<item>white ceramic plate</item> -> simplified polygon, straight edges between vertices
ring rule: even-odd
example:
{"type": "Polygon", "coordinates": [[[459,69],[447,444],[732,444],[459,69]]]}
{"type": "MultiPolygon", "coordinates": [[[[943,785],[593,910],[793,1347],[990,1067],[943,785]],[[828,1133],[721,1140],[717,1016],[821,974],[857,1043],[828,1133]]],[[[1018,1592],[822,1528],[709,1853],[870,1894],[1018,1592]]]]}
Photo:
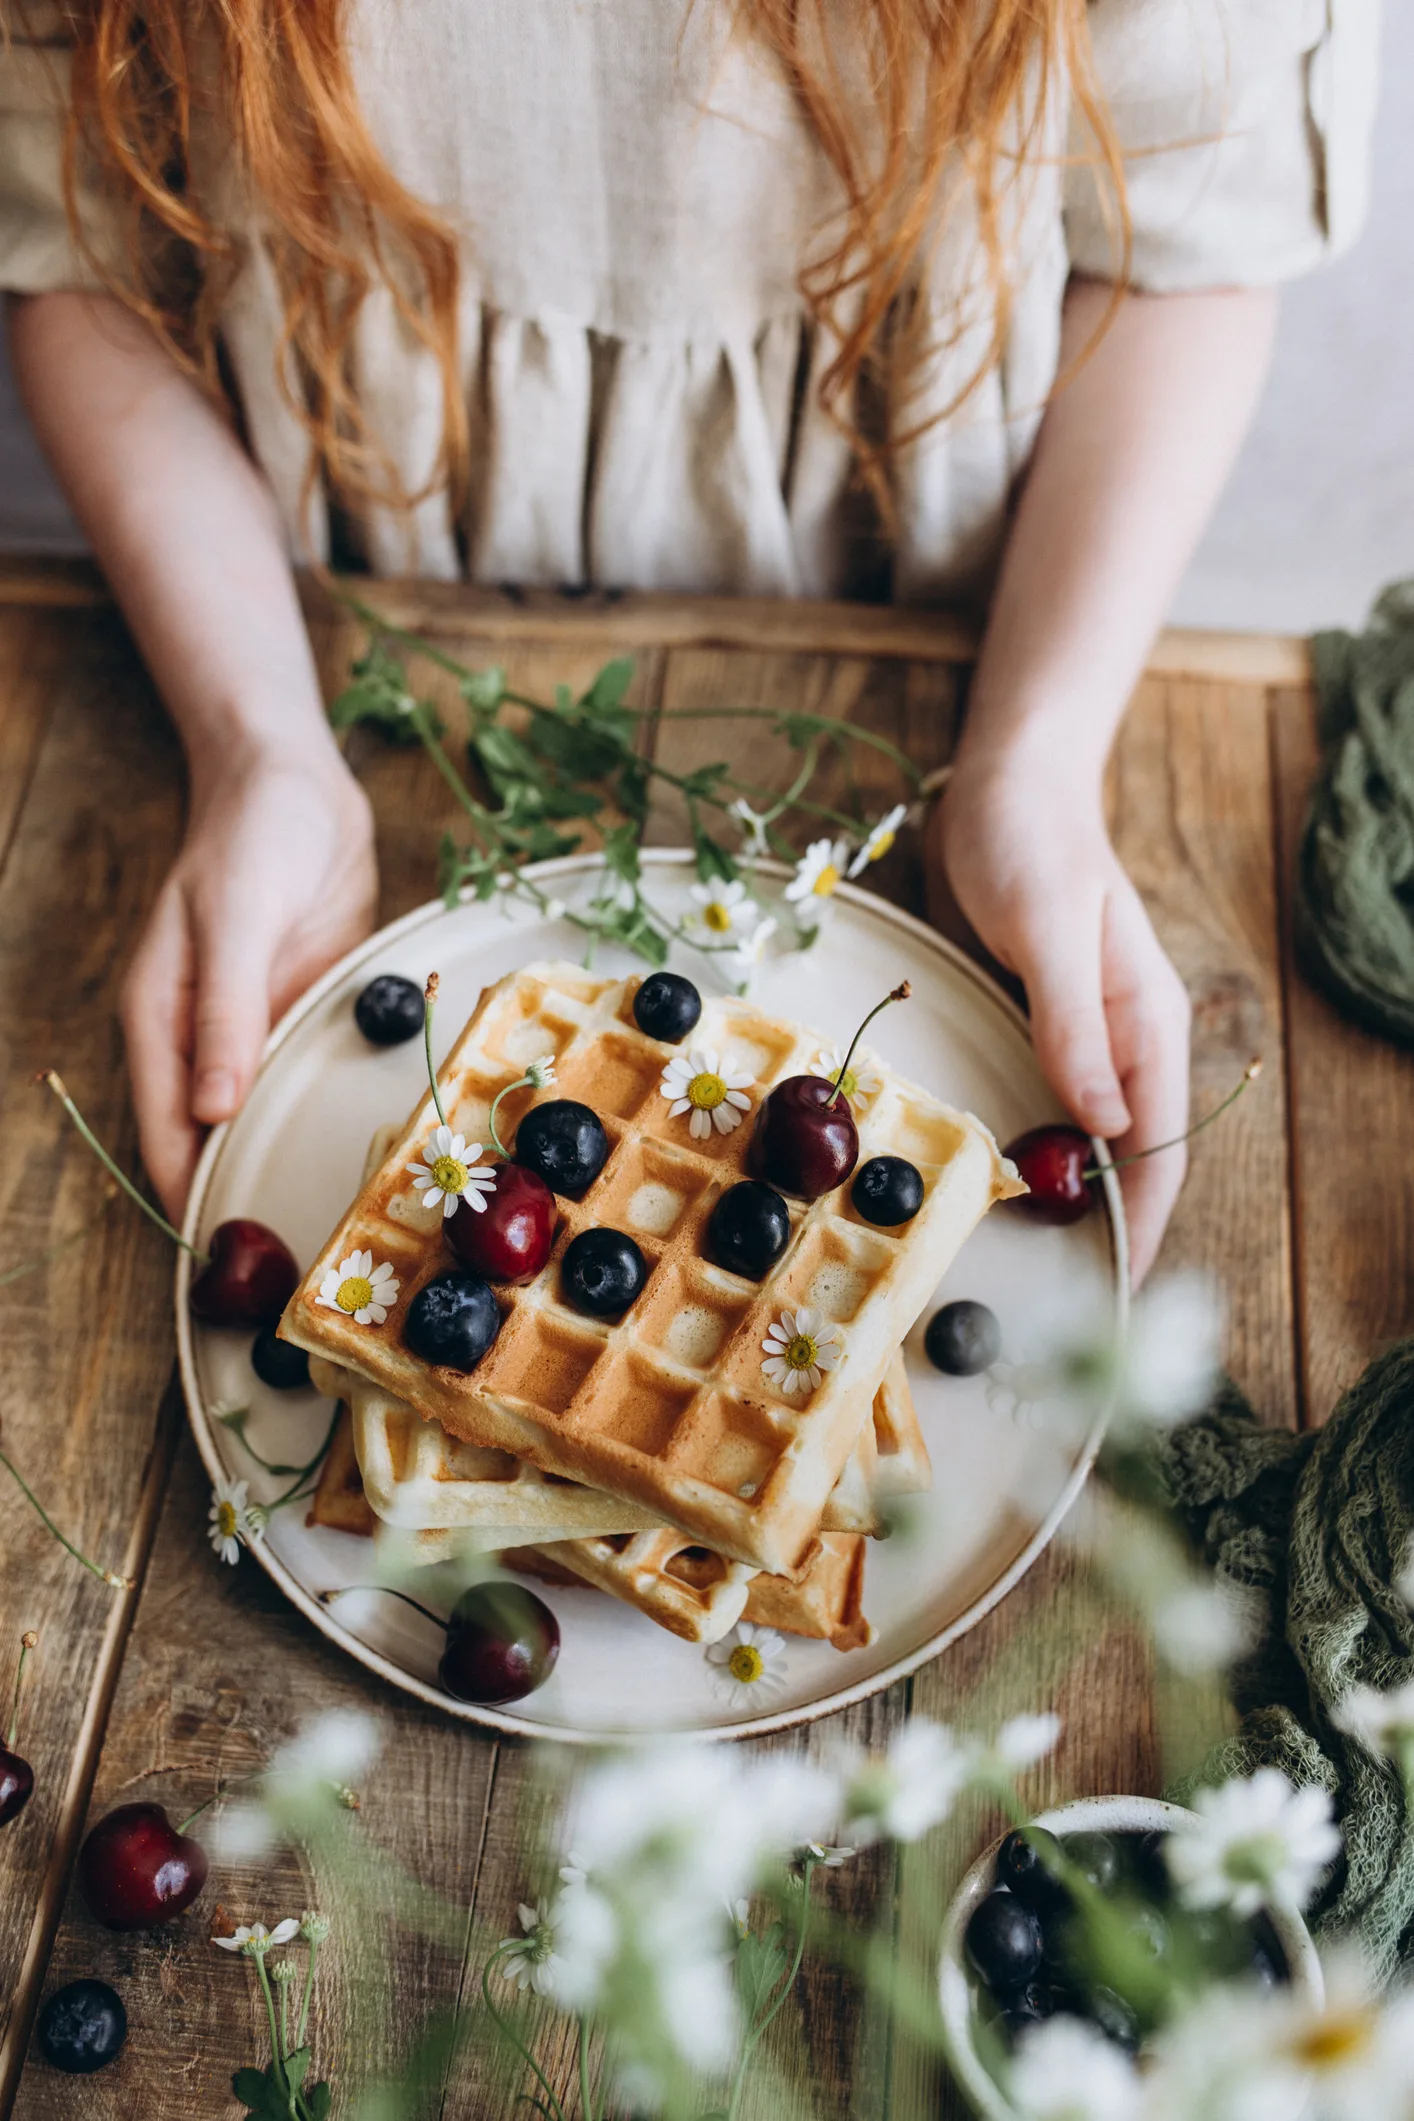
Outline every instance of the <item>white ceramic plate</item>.
{"type": "MultiPolygon", "coordinates": [[[[870,1648],[843,1654],[817,1642],[787,1641],[784,1689],[761,1715],[731,1711],[703,1654],[597,1591],[540,1588],[560,1619],[562,1651],[548,1684],[509,1710],[478,1710],[452,1700],[435,1685],[441,1634],[395,1599],[375,1593],[321,1606],[318,1592],[371,1579],[371,1542],[305,1524],[302,1506],[279,1511],[253,1551],[261,1566],[320,1631],[383,1678],[451,1714],[508,1732],[580,1742],[667,1727],[716,1736],[758,1734],[822,1716],[883,1688],[946,1648],[1011,1589],[1050,1538],[1083,1482],[1100,1433],[1023,1513],[1014,1500],[1028,1457],[1028,1428],[984,1376],[963,1381],[937,1374],[922,1355],[922,1328],[939,1301],[969,1295],[989,1304],[1002,1322],[1004,1358],[1024,1356],[1027,1322],[1082,1280],[1104,1276],[1122,1320],[1127,1292],[1126,1244],[1116,1181],[1105,1173],[1106,1211],[1059,1230],[995,1209],[965,1246],[906,1343],[909,1376],[936,1473],[933,1491],[920,1499],[907,1536],[870,1545],[864,1605],[877,1633],[870,1648]]],[[[354,1194],[371,1132],[411,1110],[424,1085],[421,1041],[374,1050],[355,1028],[352,1002],[375,972],[442,976],[437,1029],[440,1060],[486,984],[534,959],[579,956],[583,937],[525,907],[424,906],[369,941],[312,988],[272,1035],[260,1076],[238,1119],[211,1135],[195,1177],[184,1234],[196,1245],[229,1216],[253,1216],[280,1232],[302,1264],[314,1256],[354,1194]]],[[[771,959],[757,983],[758,999],[845,1042],[865,1011],[904,976],[912,980],[913,1001],[880,1019],[873,1042],[902,1073],[986,1120],[1001,1140],[1057,1114],[1018,1010],[973,964],[929,929],[861,889],[842,887],[817,946],[771,959]]],[[[316,1451],[332,1408],[312,1391],[278,1394],[259,1384],[248,1363],[249,1335],[199,1326],[186,1306],[190,1261],[180,1254],[175,1306],[182,1378],[198,1446],[211,1477],[248,1477],[255,1500],[278,1491],[210,1410],[248,1402],[250,1440],[266,1460],[300,1464],[316,1451]]],[[[650,894],[666,913],[684,913],[693,872],[686,851],[651,851],[644,856],[650,894]]],[[[536,870],[566,903],[590,892],[600,872],[595,857],[573,857],[536,870]]],[[[702,986],[712,983],[711,961],[685,951],[681,966],[702,986]]],[[[600,949],[595,966],[616,974],[636,967],[626,955],[600,949]]]]}

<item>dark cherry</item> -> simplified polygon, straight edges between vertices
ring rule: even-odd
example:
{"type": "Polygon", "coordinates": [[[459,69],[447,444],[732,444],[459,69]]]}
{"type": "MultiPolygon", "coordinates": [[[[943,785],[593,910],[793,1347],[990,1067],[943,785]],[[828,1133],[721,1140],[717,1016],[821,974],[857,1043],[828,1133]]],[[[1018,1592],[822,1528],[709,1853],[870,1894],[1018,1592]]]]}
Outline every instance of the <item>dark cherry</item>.
{"type": "Polygon", "coordinates": [[[1065,1901],[1065,1894],[1053,1867],[1047,1867],[1046,1855],[1058,1866],[1062,1853],[1060,1842],[1044,1829],[1032,1828],[1025,1832],[1014,1830],[1001,1843],[996,1862],[996,1883],[1010,1889],[1012,1893],[1041,1916],[1065,1901]]]}
{"type": "Polygon", "coordinates": [[[1011,1141],[1004,1153],[1016,1166],[1030,1191],[1011,1205],[1037,1223],[1064,1226],[1082,1219],[1099,1200],[1098,1181],[1084,1177],[1094,1164],[1094,1145],[1090,1137],[1074,1126],[1056,1122],[1034,1128],[1011,1141]]]}
{"type": "Polygon", "coordinates": [[[1004,1890],[994,1890],[979,1903],[970,1918],[965,1935],[965,1951],[973,1968],[997,1995],[1007,1995],[1025,1988],[1036,1974],[1042,1963],[1042,1929],[1036,1914],[1014,1895],[1004,1890]]]}
{"type": "Polygon", "coordinates": [[[409,1306],[403,1330],[405,1344],[426,1363],[463,1372],[473,1369],[494,1342],[500,1327],[500,1314],[489,1284],[477,1273],[455,1270],[441,1274],[424,1285],[409,1306]]]}
{"type": "Polygon", "coordinates": [[[916,1215],[923,1202],[924,1188],[921,1175],[915,1166],[905,1159],[890,1154],[871,1157],[858,1171],[851,1187],[851,1199],[856,1211],[866,1220],[880,1227],[892,1227],[909,1221],[916,1215]]]}
{"type": "Polygon", "coordinates": [[[633,1014],[638,1025],[648,1036],[663,1042],[676,1043],[688,1036],[700,1019],[702,1008],[701,994],[690,981],[679,975],[659,970],[643,980],[633,998],[633,1014]]]}
{"type": "Polygon", "coordinates": [[[153,1927],[178,1917],[201,1893],[208,1874],[208,1858],[199,1842],[175,1828],[160,1804],[140,1802],[119,1807],[104,1817],[89,1833],[79,1854],[78,1877],[83,1898],[97,1920],[113,1930],[130,1931],[153,1927]]]}
{"type": "Polygon", "coordinates": [[[574,1100],[561,1099],[534,1106],[519,1123],[514,1145],[515,1160],[535,1173],[553,1192],[578,1199],[599,1175],[608,1156],[610,1144],[601,1120],[589,1107],[574,1100]]]}
{"type": "Polygon", "coordinates": [[[355,1003],[354,1012],[358,1028],[371,1043],[380,1046],[390,1046],[406,1042],[422,1033],[424,1021],[424,997],[422,988],[402,976],[385,974],[375,977],[360,993],[355,1003]]]}
{"type": "Polygon", "coordinates": [[[460,1700],[481,1705],[496,1705],[518,1700],[542,1685],[552,1673],[560,1649],[560,1630],[554,1614],[540,1598],[522,1586],[503,1582],[484,1582],[462,1593],[447,1624],[446,1642],[439,1665],[439,1681],[446,1691],[460,1700]]]}
{"type": "Polygon", "coordinates": [[[5,1746],[0,1746],[0,1827],[7,1825],[25,1808],[33,1792],[34,1774],[30,1764],[5,1746]]]}
{"type": "Polygon", "coordinates": [[[846,1182],[854,1170],[860,1153],[857,1129],[844,1096],[835,1094],[832,1082],[818,1076],[804,1075],[786,1078],[771,1091],[760,1108],[749,1151],[750,1166],[758,1176],[785,1193],[812,1201],[846,1182]]]}
{"type": "Polygon", "coordinates": [[[69,2074],[92,2074],[115,2060],[125,2043],[128,2016],[119,1994],[107,1983],[92,1979],[78,1979],[55,1991],[44,2003],[37,2024],[37,2041],[43,2057],[52,2067],[69,2074]]]}
{"type": "Polygon", "coordinates": [[[209,1263],[193,1279],[189,1293],[190,1307],[199,1319],[212,1325],[252,1327],[274,1323],[299,1285],[300,1272],[292,1254],[282,1240],[264,1224],[249,1218],[236,1218],[218,1225],[208,1242],[209,1263]]]}
{"type": "Polygon", "coordinates": [[[306,1351],[279,1337],[273,1328],[266,1327],[257,1334],[251,1348],[251,1364],[258,1378],[272,1389],[284,1391],[307,1387],[310,1382],[308,1355],[306,1351]]]}
{"type": "Polygon", "coordinates": [[[453,1216],[443,1222],[443,1234],[451,1250],[463,1264],[490,1280],[510,1282],[524,1281],[539,1273],[550,1256],[557,1214],[554,1193],[536,1172],[515,1162],[497,1163],[495,1190],[481,1197],[486,1205],[478,1214],[465,1201],[453,1216]]]}
{"type": "Polygon", "coordinates": [[[960,1299],[943,1306],[930,1319],[924,1335],[924,1351],[934,1367],[948,1375],[973,1376],[988,1368],[1000,1353],[1001,1335],[999,1323],[990,1309],[976,1300],[960,1299]]]}
{"type": "Polygon", "coordinates": [[[1063,1839],[1062,1845],[1066,1861],[1099,1892],[1110,1892],[1117,1885],[1120,1869],[1120,1855],[1115,1841],[1109,1834],[1088,1831],[1068,1834],[1063,1839]]]}
{"type": "Polygon", "coordinates": [[[581,1232],[567,1247],[560,1267],[566,1299],[576,1308],[594,1317],[612,1318],[620,1316],[640,1295],[649,1271],[641,1249],[631,1237],[612,1229],[597,1227],[581,1232]]]}
{"type": "Polygon", "coordinates": [[[773,1188],[759,1181],[744,1179],[726,1190],[718,1199],[709,1218],[706,1242],[708,1257],[725,1270],[751,1280],[761,1280],[784,1251],[790,1235],[789,1213],[785,1201],[773,1188]]]}

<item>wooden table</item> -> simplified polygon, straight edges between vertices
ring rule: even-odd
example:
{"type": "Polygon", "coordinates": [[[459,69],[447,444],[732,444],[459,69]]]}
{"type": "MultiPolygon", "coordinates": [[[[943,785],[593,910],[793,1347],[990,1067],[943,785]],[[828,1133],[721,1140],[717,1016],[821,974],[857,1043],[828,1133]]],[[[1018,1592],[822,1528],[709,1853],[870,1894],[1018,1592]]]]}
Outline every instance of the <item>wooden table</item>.
{"type": "MultiPolygon", "coordinates": [[[[273,1871],[218,1872],[202,1904],[171,1930],[124,1939],[95,1926],[69,1884],[86,1819],[141,1793],[182,1812],[269,1753],[313,1709],[356,1702],[377,1716],[387,1752],[362,1801],[365,1830],[468,1911],[463,1950],[391,1934],[370,1941],[394,1979],[400,2024],[473,1992],[477,1939],[506,1933],[527,1884],[521,1864],[529,1756],[386,1692],[310,1631],[251,1562],[223,1569],[205,1539],[207,1490],[172,1384],[171,1249],[126,1209],[74,1253],[1,1291],[3,1442],[81,1545],[139,1580],[131,1594],[110,1593],[67,1560],[0,1477],[0,1675],[23,1627],[42,1631],[22,1742],[39,1782],[27,1814],[0,1835],[0,2117],[207,2117],[236,2112],[228,2077],[256,2052],[258,2013],[246,1967],[208,1949],[210,1909],[217,1897],[241,1920],[296,1912],[324,1890],[289,1857],[273,1871]],[[82,1971],[111,1979],[126,1996],[132,2032],[121,2063],[79,2089],[26,2052],[42,1995],[82,1971]]],[[[1199,1261],[1225,1277],[1232,1301],[1231,1368],[1269,1422],[1319,1421],[1378,1346],[1409,1326],[1414,1270],[1414,1196],[1391,1175],[1414,1167],[1414,1062],[1344,1025],[1292,973],[1286,932],[1292,849],[1315,756],[1304,657],[1297,643],[1173,635],[1162,640],[1119,742],[1113,779],[1116,840],[1192,993],[1196,1104],[1213,1102],[1257,1049],[1268,1059],[1263,1080],[1216,1132],[1200,1137],[1165,1262],[1199,1261]]],[[[177,748],[114,612],[82,571],[12,567],[0,580],[0,957],[5,1156],[0,1164],[0,1271],[83,1222],[95,1199],[95,1168],[32,1073],[57,1064],[98,1129],[131,1167],[136,1152],[114,1005],[122,971],[181,833],[183,780],[177,748]]],[[[573,600],[382,589],[385,612],[436,631],[471,660],[506,660],[519,687],[581,681],[608,653],[633,652],[643,702],[800,705],[869,722],[929,767],[948,756],[968,633],[930,616],[840,607],[643,599],[573,600]]],[[[1154,1679],[1141,1642],[1117,1625],[1095,1630],[1078,1566],[1056,1546],[988,1622],[911,1681],[792,1743],[818,1749],[840,1733],[878,1742],[912,1709],[989,1723],[1005,1709],[1054,1704],[1066,1719],[1063,1746],[1034,1779],[1034,1797],[1159,1788],[1163,1776],[1154,1679]]],[[[881,2026],[846,1983],[816,1971],[779,2025],[788,2077],[828,2115],[937,2112],[937,2064],[881,2026]]],[[[385,918],[427,899],[447,800],[423,758],[358,737],[354,755],[379,817],[385,918]]],[[[945,1892],[983,1830],[974,1815],[901,1867],[876,1855],[830,1877],[837,1906],[925,1951],[945,1892]]],[[[448,2078],[440,2111],[452,2121],[511,2111],[479,2043],[448,2078]]],[[[346,1938],[322,1981],[315,2045],[338,2081],[340,2012],[353,1997],[360,1955],[346,1938]]],[[[316,598],[312,619],[326,678],[337,681],[357,635],[316,598]]],[[[723,754],[722,728],[672,724],[673,761],[723,754]]],[[[917,902],[917,856],[904,851],[881,874],[882,888],[917,902]]],[[[562,2044],[550,2065],[568,2087],[571,2056],[562,2044]]]]}

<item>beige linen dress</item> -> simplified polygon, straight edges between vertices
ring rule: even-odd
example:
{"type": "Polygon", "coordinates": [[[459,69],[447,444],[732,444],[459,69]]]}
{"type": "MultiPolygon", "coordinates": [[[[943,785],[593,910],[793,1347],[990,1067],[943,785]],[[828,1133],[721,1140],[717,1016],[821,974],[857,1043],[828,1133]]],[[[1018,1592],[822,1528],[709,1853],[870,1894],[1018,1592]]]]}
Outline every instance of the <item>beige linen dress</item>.
{"type": "MultiPolygon", "coordinates": [[[[438,495],[406,517],[372,509],[353,528],[374,570],[499,582],[810,595],[847,595],[878,579],[876,540],[860,536],[849,446],[816,402],[830,348],[805,315],[797,274],[835,200],[830,176],[772,62],[731,28],[725,0],[350,0],[356,78],[379,143],[396,173],[463,230],[462,357],[473,431],[474,489],[461,522],[438,495]]],[[[1156,292],[1275,282],[1313,267],[1351,241],[1365,214],[1379,0],[1091,0],[1098,77],[1126,153],[1135,286],[1156,292]]],[[[960,410],[899,455],[891,592],[901,600],[952,600],[986,584],[1055,373],[1062,294],[1071,270],[1114,277],[1116,252],[1079,122],[1053,97],[1047,146],[1012,206],[1018,289],[1001,364],[960,410]]],[[[62,8],[36,9],[0,56],[0,287],[30,291],[89,284],[66,227],[59,186],[65,62],[62,8]]],[[[331,513],[320,490],[301,507],[308,444],[275,383],[278,304],[258,235],[211,139],[203,178],[229,224],[250,239],[222,324],[251,444],[272,484],[299,557],[328,555],[331,513]]],[[[401,327],[386,295],[365,305],[355,349],[356,385],[409,489],[422,485],[436,451],[441,396],[430,358],[401,327]]],[[[921,293],[940,345],[913,413],[950,403],[989,335],[970,213],[957,207],[940,230],[921,293]]],[[[101,243],[105,202],[89,196],[83,207],[101,243]]]]}

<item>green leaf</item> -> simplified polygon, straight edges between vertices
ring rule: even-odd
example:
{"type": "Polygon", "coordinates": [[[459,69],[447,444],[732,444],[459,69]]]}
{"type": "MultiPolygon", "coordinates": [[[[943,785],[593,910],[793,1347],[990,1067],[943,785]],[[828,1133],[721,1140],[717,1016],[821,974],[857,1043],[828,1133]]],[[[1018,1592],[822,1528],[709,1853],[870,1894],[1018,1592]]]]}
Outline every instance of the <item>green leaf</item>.
{"type": "Polygon", "coordinates": [[[290,2088],[297,2092],[302,2084],[307,2073],[311,2058],[311,2049],[306,2045],[286,2055],[284,2062],[284,2071],[290,2088]]]}
{"type": "Polygon", "coordinates": [[[258,2070],[252,2067],[243,2067],[235,2072],[231,2080],[233,2094],[251,2111],[260,2112],[265,2105],[267,2094],[274,2087],[268,2070],[258,2070]]]}
{"type": "Polygon", "coordinates": [[[600,669],[581,698],[581,706],[597,714],[620,707],[631,684],[636,667],[633,658],[615,658],[600,669]]]}
{"type": "Polygon", "coordinates": [[[610,829],[604,836],[603,854],[606,865],[616,875],[628,882],[637,883],[641,872],[638,832],[632,824],[621,824],[610,829]]]}
{"type": "Polygon", "coordinates": [[[714,799],[717,795],[722,781],[728,775],[730,768],[728,762],[722,761],[700,767],[683,776],[681,791],[686,799],[714,799]]]}
{"type": "Polygon", "coordinates": [[[641,829],[647,818],[649,807],[649,775],[647,762],[631,752],[625,756],[618,774],[615,795],[618,807],[641,829]]]}
{"type": "Polygon", "coordinates": [[[459,682],[462,696],[473,709],[492,713],[501,705],[506,689],[506,675],[503,666],[492,666],[480,671],[469,673],[459,682]]]}
{"type": "Polygon", "coordinates": [[[697,872],[700,880],[705,883],[715,880],[730,882],[739,875],[739,866],[729,851],[709,834],[694,814],[692,820],[697,872]]]}
{"type": "Polygon", "coordinates": [[[331,2087],[327,2081],[322,2081],[313,2085],[305,2095],[305,2101],[312,2121],[326,2121],[330,2108],[332,2094],[331,2087]]]}
{"type": "Polygon", "coordinates": [[[737,1983],[748,2025],[754,2022],[771,1998],[788,1970],[790,1962],[783,1925],[776,1920],[762,1933],[750,1933],[740,1941],[736,1961],[737,1983]]]}

